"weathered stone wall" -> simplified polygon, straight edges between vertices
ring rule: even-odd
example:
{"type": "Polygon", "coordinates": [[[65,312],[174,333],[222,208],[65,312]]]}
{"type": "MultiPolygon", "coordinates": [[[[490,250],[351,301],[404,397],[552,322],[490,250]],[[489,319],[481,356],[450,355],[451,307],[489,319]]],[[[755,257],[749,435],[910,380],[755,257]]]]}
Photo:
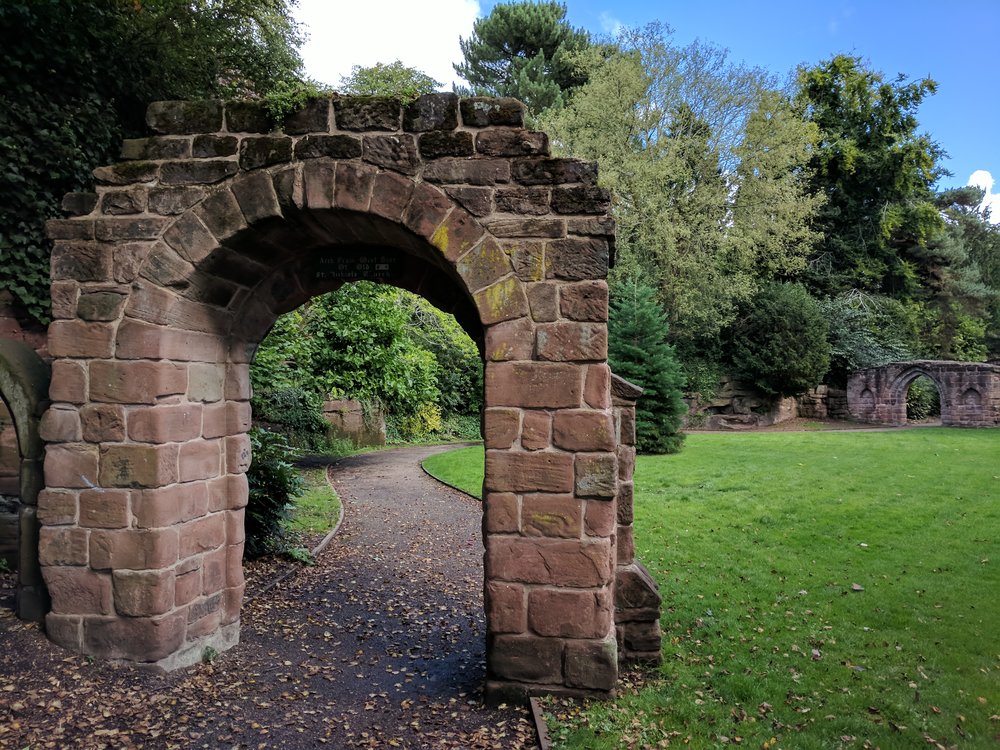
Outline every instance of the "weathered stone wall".
{"type": "Polygon", "coordinates": [[[125,162],[96,170],[96,192],[66,196],[68,219],[49,223],[53,240],[52,407],[44,419],[46,490],[38,497],[42,529],[39,554],[54,603],[46,622],[49,638],[68,648],[97,656],[175,667],[199,660],[205,648],[225,649],[238,639],[250,418],[248,362],[277,315],[350,280],[371,279],[407,288],[452,314],[481,346],[486,364],[484,535],[488,642],[488,695],[494,699],[539,692],[608,694],[618,675],[614,611],[618,478],[633,454],[618,451],[607,363],[607,270],[615,239],[607,192],[597,186],[594,164],[549,157],[546,135],[523,129],[523,109],[518,102],[431,95],[405,107],[387,98],[316,99],[272,133],[260,105],[242,102],[155,103],[147,118],[157,136],[124,143],[125,162]]]}
{"type": "Polygon", "coordinates": [[[823,384],[821,384],[796,398],[798,407],[798,416],[806,418],[846,420],[850,418],[846,391],[823,384]]]}
{"type": "Polygon", "coordinates": [[[935,384],[941,399],[941,422],[947,426],[990,427],[1000,426],[1000,364],[921,360],[910,362],[894,363],[880,367],[861,370],[850,377],[847,390],[849,410],[852,418],[859,421],[900,426],[906,424],[906,398],[911,383],[923,374],[935,384]]]}
{"type": "Polygon", "coordinates": [[[694,399],[688,401],[689,411],[689,421],[693,421],[699,428],[713,430],[735,430],[759,428],[782,422],[797,416],[797,406],[795,398],[783,398],[764,393],[752,383],[728,375],[720,376],[715,393],[710,400],[694,399]]]}
{"type": "Polygon", "coordinates": [[[384,416],[380,410],[373,410],[367,414],[362,402],[354,399],[325,400],[323,407],[324,418],[329,422],[335,436],[352,441],[355,446],[381,446],[386,444],[386,426],[384,416]]]}

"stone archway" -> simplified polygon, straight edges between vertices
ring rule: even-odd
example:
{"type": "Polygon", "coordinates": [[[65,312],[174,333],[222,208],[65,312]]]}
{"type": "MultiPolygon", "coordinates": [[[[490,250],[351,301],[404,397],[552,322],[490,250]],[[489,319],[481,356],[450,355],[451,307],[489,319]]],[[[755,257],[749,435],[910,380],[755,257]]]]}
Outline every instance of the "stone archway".
{"type": "Polygon", "coordinates": [[[0,395],[14,423],[18,455],[18,485],[19,499],[17,525],[18,570],[15,612],[23,620],[42,621],[49,608],[49,601],[39,565],[38,549],[39,531],[38,497],[43,485],[43,473],[42,469],[44,432],[40,432],[40,421],[47,405],[50,373],[49,367],[32,348],[18,341],[0,339],[0,395]]]}
{"type": "Polygon", "coordinates": [[[618,654],[614,616],[616,562],[633,562],[617,546],[618,493],[631,479],[631,446],[620,445],[607,363],[607,271],[615,236],[607,192],[596,186],[596,167],[583,161],[549,158],[546,135],[522,129],[523,107],[512,100],[462,99],[446,94],[423,97],[409,106],[378,98],[322,98],[287,119],[283,132],[271,132],[260,106],[244,102],[158,102],[149,108],[148,123],[160,135],[124,143],[125,162],[96,170],[97,192],[66,196],[75,216],[48,225],[53,240],[52,409],[48,418],[40,557],[53,602],[46,629],[53,641],[81,653],[172,668],[197,662],[207,646],[221,651],[237,642],[243,585],[242,550],[250,417],[248,368],[255,348],[277,315],[349,280],[376,279],[414,291],[455,316],[481,347],[486,364],[483,430],[487,449],[484,525],[489,694],[495,697],[536,692],[607,694],[615,688],[618,654]]]}
{"type": "Polygon", "coordinates": [[[934,383],[940,396],[942,426],[1000,427],[1000,364],[920,360],[909,362],[895,363],[859,371],[851,375],[847,390],[849,411],[852,418],[859,421],[899,426],[906,425],[906,398],[909,387],[919,376],[926,376],[934,383]]]}

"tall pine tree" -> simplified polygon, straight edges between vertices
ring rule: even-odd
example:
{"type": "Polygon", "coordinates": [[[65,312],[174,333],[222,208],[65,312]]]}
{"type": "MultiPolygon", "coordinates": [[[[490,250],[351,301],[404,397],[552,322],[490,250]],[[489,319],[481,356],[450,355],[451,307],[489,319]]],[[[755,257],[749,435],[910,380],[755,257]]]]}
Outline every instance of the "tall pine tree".
{"type": "Polygon", "coordinates": [[[652,288],[636,280],[625,280],[614,285],[612,289],[609,319],[609,363],[616,374],[643,388],[643,394],[637,402],[637,448],[642,453],[673,453],[680,450],[684,437],[680,429],[686,406],[680,395],[684,377],[672,347],[666,341],[667,328],[666,315],[657,302],[652,288]]]}

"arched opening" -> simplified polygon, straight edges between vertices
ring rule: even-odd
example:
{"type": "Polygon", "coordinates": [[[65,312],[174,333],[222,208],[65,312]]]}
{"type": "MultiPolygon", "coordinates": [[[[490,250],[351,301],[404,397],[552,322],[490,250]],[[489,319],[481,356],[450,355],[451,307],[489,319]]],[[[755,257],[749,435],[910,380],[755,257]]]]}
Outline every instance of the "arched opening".
{"type": "Polygon", "coordinates": [[[927,375],[919,372],[904,388],[906,418],[907,424],[924,425],[941,425],[942,403],[941,395],[934,380],[927,375]]]}
{"type": "Polygon", "coordinates": [[[620,471],[630,476],[631,447],[619,450],[606,357],[607,269],[613,229],[602,216],[608,205],[587,164],[536,156],[541,140],[515,127],[497,127],[495,137],[480,137],[495,121],[476,119],[493,105],[468,109],[468,126],[458,125],[456,98],[437,95],[419,103],[430,115],[442,110],[453,124],[386,116],[373,123],[352,120],[347,111],[371,114],[368,101],[323,102],[321,135],[191,135],[183,128],[147,147],[188,147],[193,159],[155,161],[126,171],[108,167],[106,194],[123,190],[154,215],[125,218],[100,213],[50,226],[56,237],[53,292],[57,321],[50,328],[49,347],[56,359],[52,399],[80,421],[52,427],[42,507],[54,517],[42,530],[39,557],[55,597],[46,632],[56,643],[95,656],[180,668],[237,643],[245,583],[242,565],[251,415],[249,364],[278,316],[348,282],[377,281],[412,291],[455,318],[477,343],[486,363],[483,431],[487,444],[483,537],[487,635],[487,694],[500,699],[536,692],[606,693],[615,687],[618,653],[612,607],[616,558],[615,513],[620,471]],[[570,522],[539,536],[521,518],[557,508],[570,522]],[[400,123],[423,135],[367,133],[401,128],[400,123]],[[78,510],[71,519],[55,518],[56,507],[78,510]],[[334,115],[351,133],[332,135],[334,115]],[[528,195],[534,203],[521,216],[518,198],[528,195]],[[459,129],[452,139],[422,129],[459,129]],[[462,157],[441,159],[443,143],[462,157]],[[418,144],[435,155],[418,159],[418,144]]]}
{"type": "Polygon", "coordinates": [[[14,611],[22,620],[41,621],[49,610],[49,597],[41,574],[38,548],[39,532],[38,495],[43,485],[42,464],[43,451],[41,417],[48,404],[49,367],[31,348],[18,341],[0,340],[0,561],[5,571],[5,598],[12,601],[14,611]]]}

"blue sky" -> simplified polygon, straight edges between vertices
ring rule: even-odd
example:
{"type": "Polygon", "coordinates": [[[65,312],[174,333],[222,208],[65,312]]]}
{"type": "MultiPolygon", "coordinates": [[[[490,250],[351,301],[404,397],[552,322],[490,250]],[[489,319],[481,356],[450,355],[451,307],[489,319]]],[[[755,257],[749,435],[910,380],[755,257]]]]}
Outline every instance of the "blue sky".
{"type": "MultiPolygon", "coordinates": [[[[730,49],[731,58],[785,75],[799,64],[813,65],[838,53],[858,54],[891,78],[901,72],[910,80],[929,76],[938,82],[938,91],[917,111],[922,131],[928,132],[949,154],[943,165],[955,175],[942,179],[940,187],[962,186],[976,170],[985,170],[1000,181],[1000,0],[865,0],[797,0],[715,0],[709,3],[686,0],[567,0],[569,22],[597,34],[613,31],[617,24],[634,26],[661,19],[674,29],[674,42],[683,45],[697,38],[730,49]]],[[[367,65],[401,59],[405,64],[420,68],[447,85],[454,77],[449,64],[460,59],[458,36],[468,36],[475,18],[487,14],[495,3],[490,0],[374,0],[346,3],[341,0],[300,0],[297,15],[312,36],[304,51],[308,74],[334,86],[353,64],[367,65]]],[[[993,217],[1000,220],[1000,200],[993,217]]]]}

